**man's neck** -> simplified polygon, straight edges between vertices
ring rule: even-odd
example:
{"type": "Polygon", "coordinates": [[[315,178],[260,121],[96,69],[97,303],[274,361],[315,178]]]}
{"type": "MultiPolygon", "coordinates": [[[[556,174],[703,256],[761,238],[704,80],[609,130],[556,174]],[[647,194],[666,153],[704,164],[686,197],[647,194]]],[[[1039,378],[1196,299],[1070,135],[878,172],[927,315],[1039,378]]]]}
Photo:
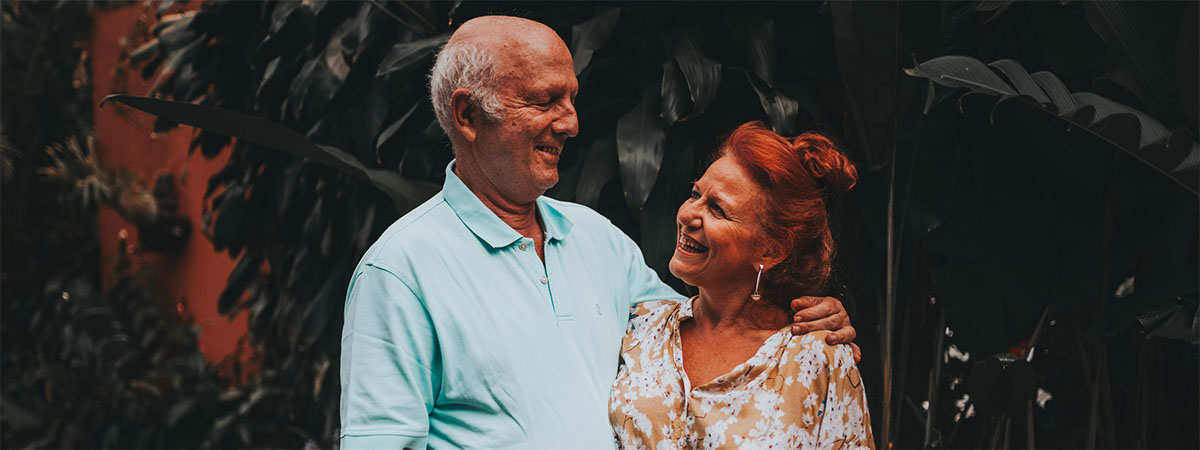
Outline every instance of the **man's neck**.
{"type": "Polygon", "coordinates": [[[491,211],[506,224],[519,234],[533,240],[539,257],[544,259],[542,244],[544,237],[544,230],[537,212],[536,203],[537,196],[530,199],[514,199],[506,195],[485,176],[472,164],[463,164],[455,163],[454,172],[469,190],[491,211]]]}

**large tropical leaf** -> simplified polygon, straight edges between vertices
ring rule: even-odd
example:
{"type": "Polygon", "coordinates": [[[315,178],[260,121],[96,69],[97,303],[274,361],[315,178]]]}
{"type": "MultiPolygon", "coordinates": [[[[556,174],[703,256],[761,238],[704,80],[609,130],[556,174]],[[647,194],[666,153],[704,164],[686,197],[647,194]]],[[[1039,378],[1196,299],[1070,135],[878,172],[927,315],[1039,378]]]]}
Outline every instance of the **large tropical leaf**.
{"type": "Polygon", "coordinates": [[[571,42],[574,68],[576,75],[580,75],[588,66],[595,51],[605,45],[612,34],[620,15],[620,8],[616,8],[598,15],[587,21],[573,26],[571,42]]]}
{"type": "Polygon", "coordinates": [[[423,67],[421,63],[438,49],[442,47],[449,38],[449,33],[419,40],[399,43],[393,46],[380,63],[376,76],[387,76],[394,73],[405,72],[416,67],[423,67]]]}
{"type": "Polygon", "coordinates": [[[660,90],[660,110],[659,114],[663,127],[669,127],[684,116],[695,105],[690,99],[684,75],[677,61],[673,59],[667,59],[663,64],[662,70],[663,74],[660,90]]]}
{"type": "Polygon", "coordinates": [[[1188,5],[1184,2],[1087,1],[1083,3],[1088,22],[1105,43],[1107,50],[1105,65],[1107,77],[1136,95],[1148,112],[1158,119],[1169,124],[1177,122],[1178,91],[1173,68],[1175,44],[1182,10],[1188,5]]]}
{"type": "Polygon", "coordinates": [[[596,139],[588,150],[584,163],[586,170],[582,171],[576,190],[575,201],[593,208],[598,208],[601,191],[606,184],[618,175],[618,167],[617,148],[614,138],[609,134],[596,139]]]}
{"type": "MultiPolygon", "coordinates": [[[[696,29],[689,32],[671,36],[666,39],[668,47],[671,48],[671,58],[677,66],[686,84],[688,94],[692,104],[692,110],[684,116],[684,120],[695,117],[703,113],[716,95],[721,84],[722,64],[704,55],[700,49],[702,42],[700,33],[696,29]]],[[[672,61],[666,62],[669,66],[672,61]]],[[[664,85],[667,83],[664,77],[664,85]]]]}
{"type": "Polygon", "coordinates": [[[387,195],[394,203],[398,211],[407,211],[426,199],[437,190],[433,184],[405,179],[395,172],[365,167],[362,163],[340,149],[313,143],[291,129],[253,115],[206,106],[127,95],[110,95],[101,101],[101,105],[110,101],[118,102],[171,121],[229,136],[296,156],[310,159],[368,182],[387,195]]]}
{"type": "Polygon", "coordinates": [[[773,88],[776,84],[776,75],[778,64],[778,54],[776,45],[774,21],[769,17],[758,17],[734,16],[726,20],[734,37],[742,47],[749,64],[750,70],[769,86],[773,88]]]}
{"type": "Polygon", "coordinates": [[[1196,195],[1200,195],[1200,148],[1187,129],[1167,130],[1162,123],[1145,113],[1092,93],[1069,93],[1059,80],[1050,72],[1040,72],[1030,75],[1014,61],[1003,60],[992,63],[1013,81],[1011,85],[981,62],[971,57],[953,55],[935,58],[905,70],[909,75],[930,80],[932,96],[933,84],[957,88],[967,88],[974,92],[1010,98],[1019,96],[1040,109],[1057,113],[1053,116],[1102,137],[1115,146],[1167,176],[1196,195]]]}
{"type": "Polygon", "coordinates": [[[625,190],[626,203],[632,211],[640,211],[650,194],[662,163],[666,135],[661,121],[659,109],[660,84],[650,82],[645,85],[642,99],[635,107],[620,118],[617,123],[616,136],[620,176],[625,190]]]}
{"type": "Polygon", "coordinates": [[[792,135],[795,119],[799,111],[799,102],[767,84],[749,71],[741,70],[745,75],[749,84],[751,85],[758,96],[763,109],[767,116],[768,123],[774,132],[784,135],[792,135]]]}
{"type": "Polygon", "coordinates": [[[778,55],[776,44],[774,21],[768,17],[756,17],[734,16],[727,21],[735,39],[741,46],[748,60],[749,70],[739,68],[744,74],[758,96],[763,109],[767,116],[767,122],[775,132],[785,135],[793,134],[794,123],[800,108],[799,102],[780,91],[777,87],[778,55]]]}
{"type": "Polygon", "coordinates": [[[891,2],[844,2],[829,2],[833,22],[837,60],[845,88],[848,105],[855,124],[858,144],[863,149],[864,159],[858,163],[870,170],[882,169],[888,162],[892,151],[896,109],[893,99],[898,95],[896,41],[900,7],[891,2]]]}

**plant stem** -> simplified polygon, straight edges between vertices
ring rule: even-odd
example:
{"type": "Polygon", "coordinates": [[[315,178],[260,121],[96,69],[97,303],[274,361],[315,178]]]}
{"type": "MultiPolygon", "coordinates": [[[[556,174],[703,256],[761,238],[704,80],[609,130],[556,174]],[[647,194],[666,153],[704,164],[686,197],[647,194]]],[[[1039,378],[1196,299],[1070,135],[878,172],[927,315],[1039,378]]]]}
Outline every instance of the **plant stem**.
{"type": "Polygon", "coordinates": [[[1035,437],[1034,418],[1032,405],[1034,400],[1031,399],[1027,401],[1026,410],[1026,447],[1031,450],[1035,449],[1035,437]]]}
{"type": "Polygon", "coordinates": [[[937,325],[934,329],[936,335],[933,353],[931,373],[928,386],[928,396],[927,394],[928,407],[926,413],[925,434],[923,448],[929,448],[931,444],[933,428],[933,422],[936,416],[935,412],[941,384],[941,370],[942,366],[941,359],[945,337],[945,309],[941,308],[937,325]]]}
{"type": "MultiPolygon", "coordinates": [[[[885,448],[892,448],[891,424],[893,413],[893,387],[892,383],[893,369],[893,338],[895,315],[895,282],[897,258],[896,238],[895,207],[897,148],[898,114],[894,114],[892,120],[892,132],[891,161],[889,165],[889,181],[887,207],[886,268],[885,317],[883,328],[883,404],[883,414],[882,429],[884,438],[882,444],[885,448]]],[[[895,59],[899,59],[899,36],[900,24],[899,3],[896,2],[895,59]]],[[[898,87],[898,75],[901,71],[897,71],[897,76],[892,77],[898,87]]],[[[898,96],[893,100],[898,108],[898,96]]],[[[900,67],[899,61],[895,61],[896,67],[900,67]]]]}

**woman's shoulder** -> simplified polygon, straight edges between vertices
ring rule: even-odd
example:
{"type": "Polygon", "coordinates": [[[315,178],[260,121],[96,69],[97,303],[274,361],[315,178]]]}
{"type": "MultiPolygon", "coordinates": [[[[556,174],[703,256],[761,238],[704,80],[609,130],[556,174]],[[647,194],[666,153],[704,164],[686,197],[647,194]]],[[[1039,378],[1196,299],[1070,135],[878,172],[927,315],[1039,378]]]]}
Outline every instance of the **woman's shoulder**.
{"type": "Polygon", "coordinates": [[[667,320],[679,308],[679,302],[675,301],[659,300],[661,301],[649,301],[636,304],[631,311],[629,319],[627,334],[628,337],[638,338],[654,330],[665,328],[667,320]]]}
{"type": "Polygon", "coordinates": [[[648,301],[639,303],[633,306],[630,319],[656,317],[654,318],[664,317],[670,314],[673,310],[679,306],[680,302],[672,300],[659,300],[655,301],[648,301]]]}
{"type": "Polygon", "coordinates": [[[785,345],[784,357],[781,363],[781,370],[789,374],[800,375],[802,379],[814,379],[818,373],[828,370],[835,376],[842,374],[847,370],[854,367],[852,348],[845,344],[832,345],[826,342],[826,338],[830,331],[825,330],[811,332],[800,336],[790,336],[785,345]]]}

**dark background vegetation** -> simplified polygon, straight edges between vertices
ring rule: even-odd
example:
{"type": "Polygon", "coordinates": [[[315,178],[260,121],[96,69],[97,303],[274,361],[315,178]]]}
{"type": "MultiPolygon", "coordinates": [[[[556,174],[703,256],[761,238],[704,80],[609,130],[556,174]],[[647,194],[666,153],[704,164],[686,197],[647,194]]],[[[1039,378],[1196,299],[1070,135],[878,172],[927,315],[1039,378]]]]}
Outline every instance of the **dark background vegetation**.
{"type": "MultiPolygon", "coordinates": [[[[3,216],[0,433],[5,447],[332,447],[337,437],[339,335],[345,288],[356,261],[388,224],[437,190],[451,154],[428,103],[425,77],[434,52],[456,25],[479,14],[500,13],[527,17],[551,25],[572,48],[579,77],[581,134],[568,142],[560,165],[561,181],[548,195],[593,206],[640,243],[650,266],[685,292],[665,269],[674,242],[673,213],[721,134],[748,120],[763,120],[783,134],[817,130],[837,139],[859,167],[860,184],[832,205],[840,254],[835,294],[844,300],[856,326],[877,443],[899,447],[1197,447],[1200,416],[1198,219],[1197,8],[1196,2],[1024,2],[987,0],[927,2],[667,3],[211,2],[188,14],[166,1],[152,39],[130,54],[128,64],[156,83],[152,92],[113,98],[109,107],[135,107],[158,115],[157,130],[185,123],[204,129],[193,144],[206,158],[231,150],[226,167],[210,179],[205,219],[193,227],[239,260],[218,303],[223,315],[248,310],[252,359],[263,368],[243,384],[205,364],[188,321],[118,263],[118,274],[99,274],[95,207],[120,204],[121,179],[98,168],[88,140],[92,99],[78,42],[86,37],[91,2],[3,2],[3,216]],[[98,280],[109,275],[120,280],[104,293],[98,280]]],[[[168,252],[184,225],[151,216],[137,225],[162,241],[144,246],[168,252]]]]}

